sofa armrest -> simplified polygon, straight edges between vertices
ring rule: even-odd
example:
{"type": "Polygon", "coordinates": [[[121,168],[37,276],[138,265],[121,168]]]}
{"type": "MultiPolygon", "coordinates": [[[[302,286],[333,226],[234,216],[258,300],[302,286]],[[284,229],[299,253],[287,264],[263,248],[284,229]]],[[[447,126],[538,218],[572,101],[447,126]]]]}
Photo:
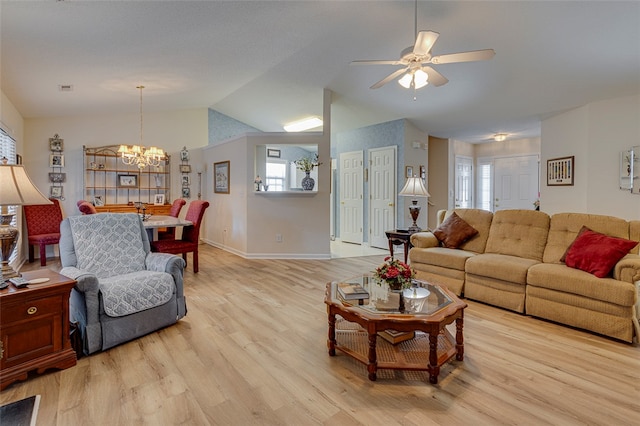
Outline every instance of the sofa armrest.
{"type": "Polygon", "coordinates": [[[421,248],[438,247],[440,244],[438,240],[432,232],[418,232],[411,235],[410,241],[413,247],[421,248]]]}
{"type": "Polygon", "coordinates": [[[640,255],[634,254],[628,254],[624,257],[615,265],[613,277],[618,280],[626,282],[633,283],[640,280],[640,255]]]}
{"type": "Polygon", "coordinates": [[[75,267],[63,267],[59,273],[77,281],[71,294],[70,299],[70,321],[78,323],[80,332],[83,340],[83,345],[85,354],[89,354],[99,350],[102,346],[102,340],[101,325],[99,319],[100,304],[99,297],[99,284],[96,275],[79,269],[75,267]]]}
{"type": "Polygon", "coordinates": [[[186,263],[181,257],[173,254],[153,252],[150,252],[145,259],[145,263],[146,269],[152,271],[169,273],[173,277],[176,287],[176,295],[178,300],[179,312],[178,317],[181,318],[186,315],[186,306],[184,302],[184,293],[183,274],[186,263]]]}

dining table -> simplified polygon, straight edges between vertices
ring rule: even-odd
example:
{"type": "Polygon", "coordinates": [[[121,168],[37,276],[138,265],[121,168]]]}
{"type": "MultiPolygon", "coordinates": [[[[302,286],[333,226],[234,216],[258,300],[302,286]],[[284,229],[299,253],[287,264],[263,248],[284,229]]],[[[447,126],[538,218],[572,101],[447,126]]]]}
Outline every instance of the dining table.
{"type": "Polygon", "coordinates": [[[185,226],[194,225],[191,221],[167,215],[152,215],[147,218],[143,220],[143,224],[148,234],[150,241],[156,241],[158,238],[158,228],[168,228],[181,226],[185,226]]]}

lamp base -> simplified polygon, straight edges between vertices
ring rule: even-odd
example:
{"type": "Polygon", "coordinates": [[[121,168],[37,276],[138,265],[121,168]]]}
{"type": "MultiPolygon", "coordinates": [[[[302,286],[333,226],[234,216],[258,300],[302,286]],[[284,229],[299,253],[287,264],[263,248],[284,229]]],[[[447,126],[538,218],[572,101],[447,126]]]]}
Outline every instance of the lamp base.
{"type": "Polygon", "coordinates": [[[9,278],[19,276],[19,275],[9,264],[9,259],[15,247],[19,233],[17,228],[9,226],[4,225],[0,226],[0,231],[1,261],[1,277],[3,281],[9,278]]]}
{"type": "Polygon", "coordinates": [[[422,229],[418,227],[416,222],[418,218],[420,211],[420,206],[417,205],[417,200],[412,200],[412,204],[409,207],[411,217],[413,221],[413,224],[408,228],[408,232],[411,234],[416,232],[420,232],[422,229]]]}

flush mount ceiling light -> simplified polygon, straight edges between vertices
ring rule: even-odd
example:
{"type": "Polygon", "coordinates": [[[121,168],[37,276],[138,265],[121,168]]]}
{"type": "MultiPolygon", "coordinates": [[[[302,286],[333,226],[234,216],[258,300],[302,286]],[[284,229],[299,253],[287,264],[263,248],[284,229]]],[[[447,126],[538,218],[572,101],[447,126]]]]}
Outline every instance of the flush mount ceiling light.
{"type": "Polygon", "coordinates": [[[323,125],[322,119],[315,117],[310,117],[294,122],[284,125],[284,130],[288,132],[300,132],[312,129],[317,128],[323,125]]]}
{"type": "Polygon", "coordinates": [[[495,141],[500,142],[506,140],[506,139],[508,135],[505,133],[499,133],[495,134],[494,137],[493,137],[495,141]]]}

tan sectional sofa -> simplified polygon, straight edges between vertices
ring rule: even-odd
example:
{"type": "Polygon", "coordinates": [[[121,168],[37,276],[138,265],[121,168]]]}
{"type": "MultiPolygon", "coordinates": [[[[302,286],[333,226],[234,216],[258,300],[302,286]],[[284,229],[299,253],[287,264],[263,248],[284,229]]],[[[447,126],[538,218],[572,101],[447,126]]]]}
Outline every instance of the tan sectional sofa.
{"type": "Polygon", "coordinates": [[[410,263],[417,272],[418,278],[435,281],[444,284],[459,295],[493,305],[587,330],[629,342],[640,335],[638,319],[640,315],[640,258],[638,245],[616,264],[610,277],[598,278],[588,272],[568,267],[560,260],[583,226],[606,235],[640,242],[640,221],[629,221],[609,216],[574,213],[560,213],[550,216],[543,212],[528,210],[504,210],[494,213],[477,209],[458,209],[438,212],[438,226],[454,212],[479,233],[456,248],[444,248],[432,232],[422,232],[411,235],[410,263]]]}

